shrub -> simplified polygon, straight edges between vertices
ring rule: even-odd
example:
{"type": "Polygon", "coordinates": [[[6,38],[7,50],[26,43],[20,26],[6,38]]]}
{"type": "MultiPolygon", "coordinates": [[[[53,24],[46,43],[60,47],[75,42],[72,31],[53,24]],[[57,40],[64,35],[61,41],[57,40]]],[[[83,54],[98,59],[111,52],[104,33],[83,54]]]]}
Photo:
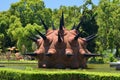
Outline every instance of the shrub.
{"type": "Polygon", "coordinates": [[[82,71],[72,70],[57,70],[59,69],[53,70],[46,70],[45,69],[43,70],[34,71],[36,70],[29,71],[25,71],[27,70],[24,71],[22,70],[8,69],[2,69],[1,67],[0,72],[0,80],[120,80],[120,75],[119,73],[115,73],[99,72],[87,72],[83,70],[84,71],[80,70],[82,71]]]}

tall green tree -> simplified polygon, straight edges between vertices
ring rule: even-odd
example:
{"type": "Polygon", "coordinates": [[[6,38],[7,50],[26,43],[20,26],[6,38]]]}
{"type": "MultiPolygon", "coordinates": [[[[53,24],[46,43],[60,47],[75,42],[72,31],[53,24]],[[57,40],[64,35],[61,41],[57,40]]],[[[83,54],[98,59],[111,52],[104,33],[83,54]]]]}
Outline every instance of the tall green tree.
{"type": "Polygon", "coordinates": [[[9,29],[9,23],[10,25],[9,21],[10,15],[9,11],[4,11],[6,12],[1,12],[0,15],[0,47],[1,45],[0,49],[1,47],[2,51],[5,51],[5,48],[12,45],[11,42],[10,38],[7,34],[7,30],[9,29]]]}
{"type": "MultiPolygon", "coordinates": [[[[117,50],[117,53],[116,54],[119,54],[120,42],[119,43],[120,37],[120,25],[119,27],[120,19],[120,1],[118,0],[100,0],[100,2],[97,9],[98,16],[97,17],[97,24],[100,26],[98,31],[99,37],[97,41],[98,41],[97,44],[99,48],[99,51],[107,50],[110,49],[111,51],[115,49],[117,50]]],[[[117,56],[119,55],[115,55],[117,56]]]]}
{"type": "Polygon", "coordinates": [[[28,37],[33,37],[33,35],[32,34],[37,35],[38,33],[34,30],[37,29],[41,31],[42,30],[42,26],[40,26],[35,23],[32,26],[31,24],[28,24],[25,27],[20,27],[15,29],[16,29],[13,35],[14,38],[17,39],[17,43],[16,43],[19,50],[22,51],[22,47],[24,44],[25,47],[29,53],[29,51],[32,51],[32,43],[34,42],[30,40],[28,37]],[[32,33],[32,34],[31,33],[32,33]]]}
{"type": "MultiPolygon", "coordinates": [[[[37,26],[39,25],[42,26],[42,24],[40,20],[40,18],[42,18],[47,26],[49,27],[51,26],[51,22],[52,10],[48,8],[45,8],[44,2],[41,0],[32,1],[28,0],[19,0],[21,1],[13,4],[12,4],[10,9],[9,10],[11,14],[9,21],[10,23],[8,31],[9,36],[10,36],[12,41],[16,41],[16,45],[19,49],[20,51],[21,49],[21,48],[24,44],[27,49],[28,47],[28,50],[31,50],[31,46],[32,42],[29,39],[29,42],[27,36],[30,36],[29,31],[33,32],[34,34],[34,31],[33,31],[36,27],[37,26]]],[[[45,27],[41,27],[41,29],[40,30],[44,32],[43,28],[45,27]]],[[[38,29],[40,28],[38,27],[37,27],[38,29]]]]}
{"type": "MultiPolygon", "coordinates": [[[[82,32],[81,36],[84,37],[94,34],[97,34],[99,26],[98,28],[98,26],[96,22],[96,19],[95,19],[97,15],[96,11],[95,13],[97,6],[93,4],[92,0],[85,0],[85,2],[82,6],[82,10],[81,13],[82,11],[83,20],[81,28],[82,29],[81,34],[82,32]]],[[[92,52],[96,51],[95,50],[96,44],[95,45],[95,40],[91,40],[93,41],[88,42],[88,47],[89,45],[88,49],[92,52]]]]}
{"type": "Polygon", "coordinates": [[[17,15],[15,16],[19,17],[23,27],[24,27],[28,24],[30,23],[31,24],[37,23],[37,24],[41,25],[40,21],[40,17],[41,17],[45,20],[45,24],[47,22],[48,27],[49,26],[51,22],[49,22],[51,21],[47,19],[51,19],[51,12],[52,14],[51,9],[49,9],[45,8],[44,2],[41,0],[34,0],[36,1],[32,0],[20,0],[20,2],[15,3],[11,5],[10,11],[12,15],[17,15]]]}

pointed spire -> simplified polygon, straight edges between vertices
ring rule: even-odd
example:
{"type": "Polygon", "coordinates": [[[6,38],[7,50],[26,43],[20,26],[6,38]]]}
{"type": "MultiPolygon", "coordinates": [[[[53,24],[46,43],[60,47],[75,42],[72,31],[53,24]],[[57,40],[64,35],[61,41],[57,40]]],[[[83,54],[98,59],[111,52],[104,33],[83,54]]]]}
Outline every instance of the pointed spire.
{"type": "Polygon", "coordinates": [[[62,15],[60,19],[60,25],[59,30],[63,30],[64,24],[64,15],[62,11],[62,15]]]}
{"type": "Polygon", "coordinates": [[[75,27],[75,22],[71,30],[75,29],[76,25],[75,27]]]}
{"type": "Polygon", "coordinates": [[[48,28],[46,24],[44,22],[40,16],[41,23],[43,24],[43,25],[46,31],[48,30],[48,28]]]}
{"type": "Polygon", "coordinates": [[[93,34],[85,38],[87,42],[92,40],[93,39],[97,37],[97,35],[93,34]]]}
{"type": "Polygon", "coordinates": [[[76,40],[80,37],[81,33],[77,34],[74,38],[74,40],[76,40]]]}
{"type": "Polygon", "coordinates": [[[96,35],[94,34],[91,35],[84,38],[87,39],[88,39],[96,35]]]}
{"type": "Polygon", "coordinates": [[[54,27],[54,22],[52,20],[52,29],[55,30],[56,30],[55,25],[54,27]]]}
{"type": "Polygon", "coordinates": [[[80,27],[82,23],[82,22],[81,20],[76,28],[76,30],[79,30],[80,27]]]}
{"type": "Polygon", "coordinates": [[[36,29],[34,30],[45,40],[48,38],[36,29]]]}
{"type": "Polygon", "coordinates": [[[35,42],[37,42],[37,39],[32,37],[27,36],[28,38],[29,39],[35,42]]]}
{"type": "Polygon", "coordinates": [[[62,42],[62,40],[60,34],[58,32],[58,42],[62,42]]]}
{"type": "Polygon", "coordinates": [[[62,17],[61,18],[62,22],[62,26],[64,26],[64,13],[62,11],[62,17]]]}
{"type": "Polygon", "coordinates": [[[70,57],[74,55],[73,53],[66,53],[66,56],[70,58],[70,57]]]}
{"type": "Polygon", "coordinates": [[[29,31],[31,35],[35,37],[36,39],[40,39],[41,38],[35,35],[30,31],[29,31]]]}
{"type": "Polygon", "coordinates": [[[50,57],[54,54],[47,52],[49,53],[45,53],[45,55],[50,57]]]}
{"type": "Polygon", "coordinates": [[[80,26],[83,24],[84,16],[84,14],[81,18],[81,19],[77,27],[76,26],[76,30],[79,30],[80,26]]]}
{"type": "Polygon", "coordinates": [[[60,25],[59,30],[63,30],[62,22],[60,18],[60,25]]]}
{"type": "Polygon", "coordinates": [[[103,56],[100,54],[94,54],[90,53],[92,54],[85,53],[84,56],[87,57],[92,57],[103,56]]]}
{"type": "Polygon", "coordinates": [[[26,55],[33,56],[33,57],[37,56],[37,53],[32,52],[28,52],[22,55],[26,55]]]}

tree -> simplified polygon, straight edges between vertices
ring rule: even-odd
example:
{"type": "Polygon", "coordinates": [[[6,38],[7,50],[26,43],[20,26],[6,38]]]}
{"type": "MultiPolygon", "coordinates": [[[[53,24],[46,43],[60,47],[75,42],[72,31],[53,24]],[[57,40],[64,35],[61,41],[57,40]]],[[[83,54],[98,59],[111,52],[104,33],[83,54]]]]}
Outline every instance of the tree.
{"type": "MultiPolygon", "coordinates": [[[[98,28],[98,26],[96,22],[96,19],[95,19],[97,15],[96,11],[95,13],[97,6],[94,5],[91,0],[86,0],[84,4],[82,6],[82,11],[81,12],[83,17],[83,21],[81,27],[82,31],[81,29],[81,35],[82,37],[86,37],[93,34],[97,34],[99,26],[98,28]]],[[[93,40],[89,42],[88,45],[89,46],[91,46],[87,48],[92,52],[96,51],[95,50],[96,44],[95,45],[95,40],[93,40]]]]}
{"type": "Polygon", "coordinates": [[[21,50],[21,48],[24,44],[26,48],[30,51],[32,50],[31,47],[32,42],[29,39],[29,42],[27,36],[30,36],[29,30],[30,31],[34,33],[36,32],[34,31],[32,31],[36,28],[41,29],[39,30],[44,31],[43,29],[44,27],[39,28],[38,25],[41,25],[42,27],[42,22],[40,22],[40,19],[41,17],[49,28],[51,25],[51,18],[52,14],[51,9],[47,8],[45,8],[44,3],[43,1],[39,0],[34,1],[26,0],[19,0],[21,1],[13,4],[12,4],[10,9],[9,10],[11,15],[9,21],[10,23],[9,28],[7,33],[8,33],[11,38],[12,41],[16,42],[16,46],[20,49],[18,50],[21,50]]]}
{"type": "Polygon", "coordinates": [[[30,23],[31,24],[37,23],[37,24],[41,25],[40,21],[40,17],[43,17],[41,18],[45,19],[45,24],[47,21],[48,24],[46,25],[50,25],[50,20],[47,19],[49,18],[50,19],[52,11],[51,13],[51,9],[49,9],[45,8],[44,2],[40,0],[32,1],[34,0],[19,0],[21,1],[13,4],[12,4],[10,9],[11,15],[15,15],[15,16],[19,17],[23,27],[24,27],[28,24],[30,23]]]}
{"type": "Polygon", "coordinates": [[[119,4],[120,6],[120,1],[118,0],[100,0],[100,4],[98,5],[97,12],[98,13],[97,20],[98,25],[100,26],[98,32],[99,36],[97,42],[98,40],[97,44],[99,47],[99,51],[107,50],[110,49],[111,51],[115,49],[117,50],[117,53],[120,46],[120,41],[119,43],[120,37],[120,25],[119,27],[120,19],[120,9],[119,4]]]}
{"type": "MultiPolygon", "coordinates": [[[[85,37],[95,33],[97,33],[98,26],[97,26],[95,18],[96,18],[96,9],[97,7],[93,4],[91,0],[85,0],[85,2],[82,6],[76,7],[78,6],[71,6],[65,7],[67,6],[62,6],[58,9],[54,9],[53,12],[51,9],[47,8],[45,8],[44,2],[41,0],[31,1],[33,0],[20,0],[19,2],[12,4],[9,10],[5,12],[0,13],[0,36],[3,37],[4,43],[4,47],[15,46],[17,46],[21,51],[21,47],[24,45],[28,50],[32,51],[31,44],[32,46],[32,41],[28,40],[27,36],[31,36],[32,35],[28,32],[30,31],[36,35],[35,29],[37,29],[37,28],[43,32],[43,33],[45,32],[42,26],[43,26],[41,21],[40,20],[41,17],[43,21],[44,19],[44,23],[50,28],[53,21],[55,25],[55,27],[59,27],[60,17],[63,10],[64,13],[65,23],[65,27],[67,27],[69,29],[71,29],[75,23],[76,27],[80,21],[82,16],[86,17],[85,18],[83,24],[82,24],[80,29],[79,29],[81,33],[82,37],[85,37]],[[92,6],[90,9],[89,6],[92,6]]],[[[90,52],[91,51],[95,51],[94,50],[95,45],[91,45],[96,41],[92,41],[91,44],[87,44],[92,46],[93,47],[89,47],[90,52]]]]}
{"type": "Polygon", "coordinates": [[[35,31],[35,29],[42,31],[42,26],[40,26],[36,24],[35,23],[32,25],[31,24],[28,24],[25,27],[20,27],[15,29],[16,29],[13,35],[14,38],[17,39],[17,43],[16,43],[19,50],[22,51],[22,47],[24,45],[27,50],[27,51],[32,51],[32,43],[34,42],[30,40],[28,37],[33,37],[33,35],[32,34],[36,35],[38,33],[35,31]],[[33,33],[31,34],[31,33],[33,33]]]}
{"type": "Polygon", "coordinates": [[[5,47],[7,47],[11,45],[10,41],[11,41],[9,36],[7,34],[7,30],[9,27],[9,19],[10,15],[9,11],[7,12],[1,12],[0,15],[0,38],[1,36],[0,41],[0,45],[3,52],[5,51],[5,47]]]}

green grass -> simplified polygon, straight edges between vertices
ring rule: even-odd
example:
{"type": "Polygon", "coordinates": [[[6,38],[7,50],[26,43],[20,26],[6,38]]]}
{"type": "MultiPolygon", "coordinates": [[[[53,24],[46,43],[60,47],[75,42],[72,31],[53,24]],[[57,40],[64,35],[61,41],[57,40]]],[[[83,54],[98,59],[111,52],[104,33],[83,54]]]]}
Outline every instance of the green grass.
{"type": "Polygon", "coordinates": [[[20,61],[0,61],[0,64],[27,64],[34,63],[34,64],[38,62],[36,60],[30,61],[26,60],[22,60],[20,61]]]}
{"type": "Polygon", "coordinates": [[[110,64],[88,64],[88,69],[49,69],[37,68],[37,64],[36,63],[38,62],[34,61],[19,61],[21,62],[17,61],[13,61],[7,62],[8,61],[4,62],[5,63],[1,65],[5,65],[5,67],[1,67],[0,70],[0,80],[120,80],[120,71],[116,71],[115,68],[112,68],[108,65],[110,64]],[[21,63],[25,63],[28,62],[27,64],[23,64],[21,63]],[[34,64],[32,64],[30,63],[34,62],[34,64]],[[15,64],[10,64],[10,63],[14,63],[15,64]]]}
{"type": "Polygon", "coordinates": [[[98,74],[103,75],[105,76],[109,74],[110,76],[111,74],[115,76],[120,76],[120,73],[114,73],[114,74],[110,72],[103,72],[105,73],[101,72],[90,72],[85,70],[81,70],[75,69],[76,70],[66,69],[38,69],[40,70],[34,69],[28,69],[24,70],[14,69],[10,69],[6,68],[8,69],[2,68],[0,68],[0,71],[4,70],[2,71],[6,70],[5,71],[7,70],[13,72],[20,72],[27,73],[25,72],[30,73],[45,73],[50,74],[54,74],[58,73],[56,74],[63,73],[80,73],[91,74],[100,75],[98,74]]]}
{"type": "MultiPolygon", "coordinates": [[[[42,71],[41,70],[40,68],[37,68],[37,61],[0,61],[0,66],[6,66],[4,67],[0,67],[3,68],[16,69],[25,70],[26,69],[35,70],[40,71],[38,70],[42,71]]],[[[110,67],[110,65],[108,64],[88,64],[88,68],[86,69],[75,69],[73,70],[82,71],[95,72],[104,72],[115,73],[119,73],[120,71],[116,71],[115,67],[110,67]]],[[[44,69],[47,70],[54,70],[54,69],[44,69]]],[[[72,70],[70,69],[64,69],[67,70],[72,70]]],[[[58,69],[55,69],[55,71],[56,70],[58,69]]]]}

